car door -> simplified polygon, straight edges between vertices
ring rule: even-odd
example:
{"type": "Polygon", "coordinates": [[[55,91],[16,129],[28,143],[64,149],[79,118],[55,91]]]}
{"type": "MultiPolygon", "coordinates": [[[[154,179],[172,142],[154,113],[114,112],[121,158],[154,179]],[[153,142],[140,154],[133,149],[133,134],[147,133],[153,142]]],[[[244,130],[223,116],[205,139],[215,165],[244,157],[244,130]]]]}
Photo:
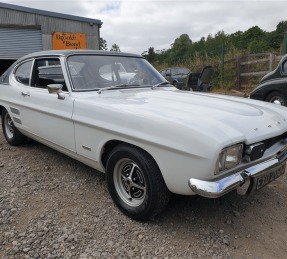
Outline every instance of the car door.
{"type": "Polygon", "coordinates": [[[73,104],[74,100],[70,95],[67,89],[61,95],[65,97],[64,99],[59,99],[57,94],[49,94],[47,87],[48,84],[55,83],[62,83],[66,87],[61,67],[60,59],[56,58],[43,58],[41,59],[34,59],[20,64],[12,74],[11,78],[14,89],[16,89],[15,100],[20,106],[19,111],[21,115],[21,127],[35,138],[48,144],[75,152],[74,127],[72,120],[73,104]],[[31,65],[31,69],[29,72],[29,65],[31,65]],[[31,75],[28,78],[27,74],[31,75]]]}
{"type": "Polygon", "coordinates": [[[287,57],[284,61],[283,59],[282,65],[281,74],[284,79],[284,84],[285,96],[287,96],[287,57]]]}
{"type": "Polygon", "coordinates": [[[172,70],[171,69],[167,69],[166,72],[165,76],[166,80],[168,80],[171,84],[173,82],[172,77],[172,70]]]}

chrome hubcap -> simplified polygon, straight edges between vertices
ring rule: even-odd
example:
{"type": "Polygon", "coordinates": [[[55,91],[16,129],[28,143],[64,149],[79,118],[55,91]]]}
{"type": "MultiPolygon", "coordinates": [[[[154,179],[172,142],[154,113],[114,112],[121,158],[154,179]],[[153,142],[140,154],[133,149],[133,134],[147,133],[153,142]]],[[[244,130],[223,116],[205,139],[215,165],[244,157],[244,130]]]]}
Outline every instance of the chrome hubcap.
{"type": "Polygon", "coordinates": [[[284,105],[284,102],[282,98],[278,97],[274,97],[269,101],[271,102],[278,105],[284,105]]]}
{"type": "Polygon", "coordinates": [[[120,159],[117,163],[114,169],[114,173],[113,175],[115,187],[118,194],[122,200],[128,205],[134,207],[138,206],[142,204],[145,198],[146,194],[146,183],[145,178],[141,170],[137,164],[133,161],[129,159],[120,159]]]}
{"type": "Polygon", "coordinates": [[[5,115],[4,122],[5,132],[8,138],[11,138],[9,139],[13,138],[14,134],[14,124],[9,114],[8,113],[5,115]]]}

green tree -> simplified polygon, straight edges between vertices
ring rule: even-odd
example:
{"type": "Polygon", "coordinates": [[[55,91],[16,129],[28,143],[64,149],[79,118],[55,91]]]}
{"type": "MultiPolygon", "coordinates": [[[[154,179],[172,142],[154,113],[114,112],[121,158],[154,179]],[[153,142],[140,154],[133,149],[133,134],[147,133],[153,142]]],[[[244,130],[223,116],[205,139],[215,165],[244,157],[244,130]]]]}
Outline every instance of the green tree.
{"type": "Polygon", "coordinates": [[[107,45],[106,39],[105,41],[101,36],[100,38],[100,50],[104,50],[107,51],[108,50],[107,45]]]}
{"type": "Polygon", "coordinates": [[[112,51],[121,52],[119,46],[118,45],[114,43],[111,48],[110,51],[112,51]]]}
{"type": "Polygon", "coordinates": [[[149,62],[153,63],[154,62],[156,58],[156,54],[154,50],[154,47],[149,47],[148,52],[146,56],[146,58],[149,62]]]}
{"type": "Polygon", "coordinates": [[[190,46],[191,48],[192,42],[188,35],[186,34],[182,34],[179,38],[175,39],[171,49],[171,62],[175,63],[179,63],[179,62],[187,59],[187,56],[190,46]]]}
{"type": "Polygon", "coordinates": [[[242,34],[243,48],[247,50],[250,49],[249,45],[256,45],[256,42],[260,41],[264,41],[265,40],[266,32],[265,32],[260,28],[257,26],[253,26],[253,27],[249,29],[242,34]]]}
{"type": "Polygon", "coordinates": [[[262,39],[263,40],[251,41],[248,45],[248,52],[251,53],[263,53],[268,51],[269,47],[266,41],[262,39]]]}
{"type": "Polygon", "coordinates": [[[201,51],[204,51],[204,55],[208,54],[208,56],[212,56],[212,57],[220,55],[222,51],[222,45],[226,43],[228,36],[223,32],[225,31],[218,31],[214,36],[214,38],[210,33],[207,38],[202,47],[201,51]]]}
{"type": "Polygon", "coordinates": [[[229,44],[230,47],[234,47],[236,49],[242,49],[244,48],[243,39],[243,32],[241,31],[237,31],[237,32],[230,34],[228,38],[229,44]]]}
{"type": "Polygon", "coordinates": [[[193,59],[195,55],[197,55],[202,56],[204,53],[205,44],[206,40],[205,37],[201,37],[201,39],[197,42],[192,43],[192,44],[189,49],[189,53],[188,54],[191,59],[193,59]]]}
{"type": "Polygon", "coordinates": [[[167,66],[179,65],[186,66],[191,66],[200,60],[201,64],[206,61],[210,63],[210,59],[221,58],[223,54],[231,56],[236,55],[241,52],[258,53],[279,51],[283,42],[284,36],[287,32],[287,21],[282,21],[277,24],[276,30],[269,32],[264,31],[259,26],[254,26],[245,31],[238,31],[229,35],[224,33],[224,31],[219,31],[214,35],[210,34],[206,37],[202,37],[199,41],[193,43],[187,34],[183,34],[172,43],[168,49],[154,51],[154,47],[150,47],[147,52],[146,50],[142,55],[156,66],[162,68],[162,65],[167,66]]]}
{"type": "Polygon", "coordinates": [[[276,30],[269,33],[268,32],[267,41],[269,48],[270,49],[279,49],[283,42],[284,38],[284,36],[287,32],[287,21],[283,21],[279,22],[276,28],[276,30]]]}
{"type": "Polygon", "coordinates": [[[286,33],[287,31],[287,21],[283,21],[279,22],[276,28],[276,32],[279,33],[286,33]]]}

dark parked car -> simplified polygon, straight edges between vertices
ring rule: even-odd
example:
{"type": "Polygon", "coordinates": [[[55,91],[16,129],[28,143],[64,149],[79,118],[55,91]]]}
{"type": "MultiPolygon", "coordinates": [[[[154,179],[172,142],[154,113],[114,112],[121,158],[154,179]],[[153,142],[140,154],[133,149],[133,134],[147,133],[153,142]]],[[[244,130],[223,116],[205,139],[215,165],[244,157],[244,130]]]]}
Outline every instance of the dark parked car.
{"type": "Polygon", "coordinates": [[[182,89],[185,84],[187,77],[191,72],[188,68],[180,67],[174,67],[172,68],[167,68],[159,71],[162,75],[167,80],[172,84],[179,89],[182,89]]]}
{"type": "Polygon", "coordinates": [[[193,73],[195,72],[190,73],[187,77],[185,89],[190,91],[200,91],[205,92],[210,91],[211,87],[212,87],[211,82],[212,77],[213,73],[213,67],[211,66],[205,66],[200,73],[193,73]]]}
{"type": "Polygon", "coordinates": [[[261,100],[278,104],[285,106],[287,106],[287,55],[285,55],[280,61],[276,69],[273,71],[265,75],[261,80],[258,86],[251,92],[250,97],[250,98],[254,99],[261,100]]]}

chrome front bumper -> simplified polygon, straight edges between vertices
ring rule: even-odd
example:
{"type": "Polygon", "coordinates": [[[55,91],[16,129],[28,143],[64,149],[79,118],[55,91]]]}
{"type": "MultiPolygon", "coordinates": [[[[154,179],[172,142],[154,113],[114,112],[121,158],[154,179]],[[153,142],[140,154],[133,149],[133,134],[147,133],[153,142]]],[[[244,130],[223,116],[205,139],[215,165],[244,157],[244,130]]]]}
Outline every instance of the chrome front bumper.
{"type": "Polygon", "coordinates": [[[216,181],[208,181],[195,179],[193,178],[189,179],[188,183],[192,191],[197,194],[204,197],[212,198],[216,198],[222,196],[227,193],[233,190],[237,189],[238,194],[244,195],[261,188],[277,178],[283,174],[284,174],[287,157],[287,152],[285,151],[281,156],[261,163],[250,167],[245,169],[241,171],[216,181]]]}

